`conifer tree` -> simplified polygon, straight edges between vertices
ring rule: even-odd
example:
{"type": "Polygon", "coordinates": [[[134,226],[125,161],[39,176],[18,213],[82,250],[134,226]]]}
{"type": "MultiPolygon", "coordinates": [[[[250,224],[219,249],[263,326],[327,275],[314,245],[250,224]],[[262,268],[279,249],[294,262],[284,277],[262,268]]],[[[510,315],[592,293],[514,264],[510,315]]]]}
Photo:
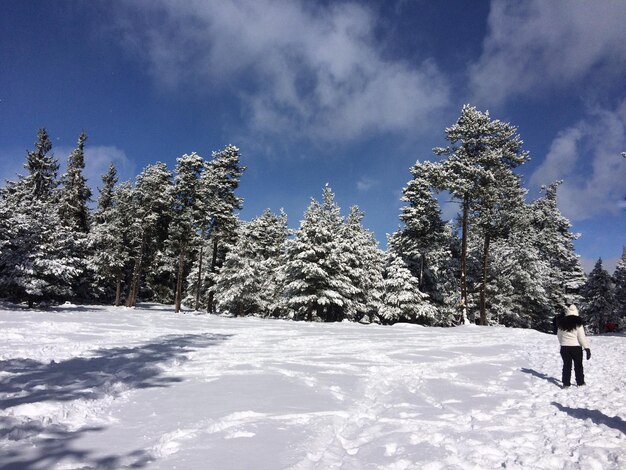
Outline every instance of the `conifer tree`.
{"type": "Polygon", "coordinates": [[[34,151],[28,152],[25,168],[29,171],[24,179],[22,188],[25,197],[29,196],[34,200],[39,200],[46,201],[50,199],[58,184],[57,175],[59,167],[58,163],[55,157],[49,153],[52,149],[52,144],[46,130],[42,128],[38,132],[38,136],[34,151]]]}
{"type": "Polygon", "coordinates": [[[95,274],[95,294],[100,297],[110,298],[114,291],[114,305],[118,307],[121,303],[122,285],[126,276],[126,271],[129,266],[129,236],[133,213],[133,190],[131,184],[127,182],[115,187],[117,180],[115,167],[111,165],[106,174],[102,176],[103,185],[100,194],[92,228],[89,235],[90,249],[90,266],[95,274]]]}
{"type": "Polygon", "coordinates": [[[173,217],[170,227],[167,243],[167,253],[175,260],[176,270],[175,311],[180,312],[183,293],[183,282],[186,276],[187,265],[189,254],[197,243],[197,233],[201,229],[202,221],[201,214],[204,208],[201,198],[200,184],[205,165],[203,158],[194,153],[190,155],[184,155],[177,160],[176,173],[173,191],[173,217]]]}
{"type": "Polygon", "coordinates": [[[137,302],[142,278],[146,269],[154,261],[156,253],[162,250],[168,230],[171,213],[171,174],[164,163],[159,162],[148,166],[137,177],[132,196],[132,219],[129,232],[129,245],[133,259],[133,271],[125,306],[135,306],[137,302]]]}
{"type": "Polygon", "coordinates": [[[285,302],[291,316],[297,320],[338,321],[343,320],[345,312],[350,310],[349,301],[355,290],[342,268],[337,256],[339,250],[342,221],[339,208],[334,201],[334,195],[328,184],[324,189],[324,198],[322,203],[312,199],[293,241],[289,244],[285,269],[285,277],[287,281],[285,288],[285,302]]]}
{"type": "Polygon", "coordinates": [[[596,333],[604,333],[606,330],[606,324],[614,321],[615,303],[611,277],[607,271],[603,268],[601,259],[598,259],[595,265],[582,289],[583,301],[583,305],[582,312],[589,328],[596,333]]]}
{"type": "Polygon", "coordinates": [[[522,187],[519,177],[512,172],[510,168],[503,166],[490,170],[495,180],[488,184],[483,185],[478,191],[478,195],[470,206],[469,219],[476,228],[480,241],[476,255],[477,263],[480,273],[477,277],[480,279],[479,298],[480,324],[485,326],[488,322],[487,311],[488,283],[498,280],[499,273],[495,273],[495,277],[489,276],[490,246],[492,242],[502,239],[506,243],[511,234],[511,229],[518,225],[518,219],[525,211],[525,204],[524,199],[526,192],[522,187]]]}
{"type": "Polygon", "coordinates": [[[237,316],[255,313],[265,316],[271,315],[271,307],[275,304],[277,291],[276,284],[280,261],[287,237],[286,217],[283,212],[279,217],[267,209],[263,214],[250,222],[242,224],[236,244],[228,251],[224,262],[216,278],[215,289],[221,293],[217,301],[217,306],[220,311],[227,311],[237,316]]]}
{"type": "Polygon", "coordinates": [[[103,183],[102,188],[99,188],[99,196],[96,209],[94,216],[96,218],[96,222],[100,222],[97,219],[101,217],[113,204],[115,187],[119,179],[117,174],[117,170],[114,164],[111,163],[106,173],[102,177],[102,181],[103,183]]]}
{"type": "Polygon", "coordinates": [[[530,204],[530,222],[527,229],[533,231],[536,245],[544,271],[542,278],[543,286],[547,300],[542,309],[535,311],[534,323],[538,329],[544,330],[554,316],[559,313],[571,303],[576,303],[581,299],[577,292],[585,282],[585,276],[579,258],[575,253],[573,243],[579,236],[571,232],[571,224],[568,219],[563,216],[557,206],[557,188],[562,182],[558,181],[546,187],[541,188],[544,195],[530,204]]]}
{"type": "Polygon", "coordinates": [[[621,259],[617,263],[613,276],[613,280],[615,287],[614,294],[616,307],[615,316],[617,320],[622,322],[622,327],[626,327],[626,247],[624,247],[621,259]]]}
{"type": "Polygon", "coordinates": [[[34,151],[28,151],[25,167],[28,171],[27,176],[18,176],[18,181],[9,183],[2,193],[0,205],[0,216],[5,230],[0,255],[0,283],[5,293],[15,300],[22,301],[26,300],[31,307],[36,302],[60,300],[70,297],[73,293],[72,287],[79,272],[77,268],[78,262],[74,255],[74,240],[71,233],[62,224],[55,202],[55,190],[58,184],[56,177],[59,165],[53,155],[49,154],[52,148],[51,142],[45,129],[40,129],[34,151]]]}
{"type": "MultiPolygon", "coordinates": [[[[240,164],[241,157],[239,148],[228,144],[223,150],[212,154],[212,160],[208,163],[202,179],[202,197],[205,202],[205,212],[207,216],[202,230],[211,238],[211,250],[209,264],[210,282],[212,287],[215,282],[212,278],[223,261],[226,253],[226,247],[234,244],[238,225],[238,220],[236,212],[242,208],[243,199],[235,195],[235,190],[239,187],[240,178],[246,168],[240,164]]],[[[214,308],[214,301],[215,289],[210,289],[207,298],[207,310],[210,314],[214,308]]]]}
{"type": "Polygon", "coordinates": [[[382,305],[380,311],[381,319],[386,323],[392,324],[399,321],[418,322],[425,324],[430,324],[434,323],[437,313],[436,309],[426,301],[427,295],[420,292],[418,279],[413,275],[402,258],[392,251],[388,251],[387,264],[384,277],[382,305]]]}
{"type": "MultiPolygon", "coordinates": [[[[507,123],[491,119],[488,112],[483,113],[468,105],[464,105],[459,118],[455,124],[445,130],[446,138],[451,144],[447,147],[433,149],[435,154],[446,157],[435,169],[440,170],[431,172],[431,181],[437,189],[447,191],[461,203],[461,304],[467,306],[467,249],[470,209],[481,204],[484,193],[497,181],[495,173],[507,168],[511,170],[527,160],[529,154],[522,150],[522,142],[515,127],[507,123]]],[[[464,308],[463,313],[463,322],[469,321],[464,308]]]]}
{"type": "Polygon", "coordinates": [[[429,179],[429,171],[434,167],[428,162],[421,164],[418,160],[411,170],[412,179],[403,190],[402,201],[409,203],[401,209],[400,218],[404,225],[403,229],[394,237],[395,247],[403,256],[413,272],[418,278],[421,287],[429,283],[428,274],[428,255],[429,251],[436,249],[442,241],[444,233],[444,224],[441,218],[441,213],[437,199],[433,195],[432,185],[429,179]]]}
{"type": "Polygon", "coordinates": [[[438,201],[434,196],[432,179],[432,175],[437,173],[438,167],[429,162],[422,163],[418,161],[411,169],[412,178],[403,190],[402,200],[408,204],[401,209],[400,219],[404,225],[389,238],[389,249],[401,256],[413,274],[418,280],[420,291],[428,294],[434,302],[443,307],[444,297],[449,297],[450,293],[444,294],[444,278],[455,275],[449,270],[453,266],[450,249],[450,239],[447,228],[441,219],[441,213],[438,201]]]}
{"type": "Polygon", "coordinates": [[[56,198],[59,215],[64,229],[70,232],[73,243],[72,252],[77,261],[76,270],[82,274],[77,277],[76,283],[73,288],[75,295],[85,300],[91,295],[89,291],[93,282],[93,273],[88,269],[89,245],[87,236],[90,226],[90,215],[88,206],[91,196],[91,192],[83,175],[84,165],[84,147],[87,136],[83,131],[79,137],[77,146],[69,155],[66,173],[60,179],[61,185],[57,190],[56,198]]]}
{"type": "Polygon", "coordinates": [[[338,257],[341,261],[340,267],[344,272],[354,288],[348,307],[344,314],[347,318],[367,322],[377,319],[377,314],[381,307],[382,297],[384,261],[384,254],[379,248],[373,233],[365,229],[362,224],[364,215],[357,206],[352,206],[342,229],[338,257]]]}
{"type": "Polygon", "coordinates": [[[79,137],[76,149],[73,150],[68,159],[67,171],[61,178],[62,187],[59,196],[59,212],[64,224],[76,232],[83,233],[87,233],[89,229],[89,211],[87,205],[91,197],[91,192],[83,175],[83,171],[85,167],[84,158],[84,147],[87,136],[83,131],[79,137]]]}
{"type": "Polygon", "coordinates": [[[539,252],[536,233],[529,222],[530,210],[525,206],[511,221],[510,230],[506,237],[495,237],[490,252],[490,260],[486,270],[489,281],[487,285],[488,300],[488,323],[527,328],[532,327],[546,332],[551,331],[552,317],[545,315],[545,307],[548,302],[543,280],[547,272],[547,267],[539,252]]]}

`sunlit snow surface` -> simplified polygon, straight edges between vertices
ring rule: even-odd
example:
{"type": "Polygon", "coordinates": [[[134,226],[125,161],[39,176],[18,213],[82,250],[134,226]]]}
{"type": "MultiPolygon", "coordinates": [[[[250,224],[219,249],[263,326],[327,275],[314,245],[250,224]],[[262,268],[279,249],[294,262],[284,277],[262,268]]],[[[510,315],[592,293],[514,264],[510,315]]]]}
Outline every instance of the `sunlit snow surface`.
{"type": "Polygon", "coordinates": [[[595,469],[626,468],[626,336],[591,337],[592,360],[585,362],[586,388],[560,389],[560,361],[556,337],[529,330],[469,326],[446,329],[401,325],[320,324],[174,313],[169,307],[144,305],[137,309],[67,306],[51,311],[29,311],[5,306],[0,312],[0,468],[48,468],[273,469],[489,469],[493,468],[562,469],[595,469]]]}

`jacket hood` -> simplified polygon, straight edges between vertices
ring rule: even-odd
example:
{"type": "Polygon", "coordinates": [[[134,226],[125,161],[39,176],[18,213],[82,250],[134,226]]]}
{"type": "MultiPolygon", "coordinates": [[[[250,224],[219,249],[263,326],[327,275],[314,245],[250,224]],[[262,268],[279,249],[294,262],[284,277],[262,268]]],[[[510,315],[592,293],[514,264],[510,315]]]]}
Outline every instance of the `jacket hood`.
{"type": "Polygon", "coordinates": [[[579,314],[577,307],[573,304],[569,306],[566,312],[566,315],[573,315],[578,316],[579,314]]]}

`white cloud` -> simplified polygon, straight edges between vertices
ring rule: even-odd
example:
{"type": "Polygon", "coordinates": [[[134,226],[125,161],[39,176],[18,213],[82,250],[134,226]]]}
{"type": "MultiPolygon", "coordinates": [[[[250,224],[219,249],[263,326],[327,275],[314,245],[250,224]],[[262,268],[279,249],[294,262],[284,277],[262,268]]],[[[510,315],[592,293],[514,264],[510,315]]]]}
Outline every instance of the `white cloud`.
{"type": "Polygon", "coordinates": [[[564,215],[572,220],[583,220],[605,213],[616,213],[620,211],[621,204],[626,192],[626,160],[620,157],[620,153],[626,146],[626,100],[614,111],[596,110],[576,125],[560,132],[554,140],[544,161],[531,176],[530,182],[536,188],[560,179],[564,181],[559,190],[559,206],[564,215]]]}
{"type": "Polygon", "coordinates": [[[127,156],[124,150],[114,146],[85,146],[85,169],[84,174],[92,187],[97,187],[101,186],[101,177],[106,173],[111,163],[115,166],[117,170],[120,182],[134,178],[135,165],[127,156]]]}
{"type": "MultiPolygon", "coordinates": [[[[101,177],[108,169],[112,162],[116,167],[120,182],[134,178],[136,168],[134,163],[130,160],[122,149],[114,146],[91,146],[87,143],[85,147],[85,168],[83,174],[95,195],[97,192],[97,187],[101,186],[101,177]]],[[[5,180],[16,181],[18,174],[26,175],[27,171],[24,167],[26,159],[27,150],[13,149],[0,149],[0,186],[4,186],[5,180]]],[[[59,164],[59,177],[66,171],[67,159],[74,148],[69,146],[55,146],[52,151],[59,164]]]]}
{"type": "Polygon", "coordinates": [[[246,121],[255,129],[264,133],[311,137],[325,140],[354,139],[376,132],[418,132],[429,126],[434,114],[449,104],[447,82],[434,64],[427,61],[416,66],[402,62],[393,62],[384,58],[374,39],[376,19],[371,11],[355,3],[332,3],[328,6],[320,6],[311,2],[278,0],[244,0],[224,2],[188,1],[182,2],[156,1],[148,2],[128,2],[129,9],[141,8],[142,16],[149,18],[142,25],[121,22],[126,45],[131,47],[145,59],[154,78],[167,87],[192,85],[198,89],[223,89],[240,97],[246,121]]]}
{"type": "Polygon", "coordinates": [[[626,69],[626,6],[622,0],[576,0],[532,0],[521,2],[493,0],[488,20],[489,32],[483,43],[483,52],[478,62],[470,66],[470,85],[476,99],[486,103],[497,104],[511,96],[535,93],[540,90],[579,82],[587,77],[596,80],[615,80],[620,84],[626,69]]]}
{"type": "Polygon", "coordinates": [[[373,188],[379,184],[379,181],[375,179],[368,177],[361,177],[357,183],[357,189],[362,192],[366,192],[373,188]]]}

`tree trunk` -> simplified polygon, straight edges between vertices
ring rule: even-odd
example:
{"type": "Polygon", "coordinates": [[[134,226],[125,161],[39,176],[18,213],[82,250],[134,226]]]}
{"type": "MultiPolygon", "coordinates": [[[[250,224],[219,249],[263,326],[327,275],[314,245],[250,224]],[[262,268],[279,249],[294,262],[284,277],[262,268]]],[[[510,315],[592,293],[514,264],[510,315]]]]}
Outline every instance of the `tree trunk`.
{"type": "Polygon", "coordinates": [[[126,301],[126,307],[135,307],[137,300],[139,287],[141,275],[143,255],[144,248],[145,242],[145,233],[142,237],[142,239],[139,252],[135,259],[135,264],[132,279],[131,285],[129,291],[129,295],[126,301]]]}
{"type": "Polygon", "coordinates": [[[177,278],[175,300],[175,313],[179,313],[181,309],[182,297],[182,291],[184,268],[185,252],[185,248],[183,247],[180,252],[179,256],[178,265],[177,278]]]}
{"type": "MultiPolygon", "coordinates": [[[[210,269],[210,273],[214,275],[215,271],[217,262],[218,242],[217,236],[214,240],[213,247],[212,259],[210,269]]],[[[213,313],[214,304],[214,292],[211,290],[208,295],[207,308],[207,313],[213,313]]],[[[213,284],[213,280],[211,278],[211,288],[213,284]]]]}
{"type": "Polygon", "coordinates": [[[121,273],[118,273],[116,277],[116,290],[115,305],[117,308],[120,304],[121,292],[121,273]]]}
{"type": "Polygon", "coordinates": [[[468,324],[469,322],[467,315],[467,295],[466,272],[467,245],[468,231],[468,223],[469,201],[466,195],[463,202],[462,227],[462,236],[461,259],[461,295],[462,317],[463,324],[468,324]]]}
{"type": "Polygon", "coordinates": [[[487,272],[487,265],[489,249],[490,239],[489,231],[485,235],[484,247],[482,263],[482,275],[480,291],[480,324],[484,326],[487,324],[486,311],[486,294],[487,272]]]}
{"type": "Polygon", "coordinates": [[[199,259],[199,263],[197,280],[196,289],[195,310],[197,311],[199,310],[200,300],[200,295],[201,275],[202,271],[203,251],[203,245],[200,246],[199,259]]]}

